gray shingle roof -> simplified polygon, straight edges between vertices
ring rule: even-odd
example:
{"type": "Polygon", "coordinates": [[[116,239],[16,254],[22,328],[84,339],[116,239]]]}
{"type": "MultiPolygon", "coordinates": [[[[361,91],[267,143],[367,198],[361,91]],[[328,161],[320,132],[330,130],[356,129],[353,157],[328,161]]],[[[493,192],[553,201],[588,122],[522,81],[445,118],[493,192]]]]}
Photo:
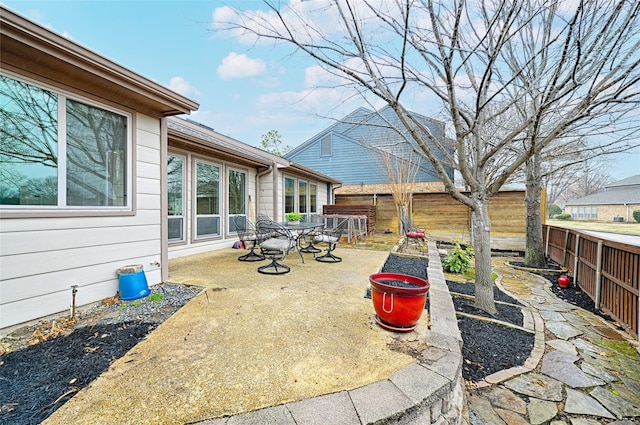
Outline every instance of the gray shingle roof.
{"type": "Polygon", "coordinates": [[[639,174],[612,183],[607,186],[607,188],[613,187],[626,186],[640,185],[640,174],[639,174]]]}
{"type": "Polygon", "coordinates": [[[583,205],[589,205],[640,204],[640,175],[636,175],[610,184],[607,189],[601,192],[566,202],[566,206],[583,205]]]}

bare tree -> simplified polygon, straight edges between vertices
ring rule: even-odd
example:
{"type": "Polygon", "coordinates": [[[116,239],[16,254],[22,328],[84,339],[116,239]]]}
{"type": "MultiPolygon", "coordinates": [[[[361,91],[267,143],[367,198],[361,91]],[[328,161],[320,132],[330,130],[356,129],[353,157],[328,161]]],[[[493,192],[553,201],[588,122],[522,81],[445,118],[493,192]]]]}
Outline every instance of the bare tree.
{"type": "Polygon", "coordinates": [[[491,313],[495,312],[491,274],[489,201],[514,172],[557,139],[626,105],[638,103],[639,58],[640,42],[636,32],[640,3],[628,0],[563,2],[551,0],[514,1],[510,0],[446,1],[429,0],[384,2],[337,0],[315,8],[314,2],[297,2],[286,5],[266,1],[269,13],[236,10],[235,16],[219,27],[253,38],[254,42],[262,40],[288,44],[312,58],[330,73],[342,79],[344,85],[351,84],[355,92],[378,98],[394,109],[406,130],[413,137],[407,141],[417,154],[431,161],[449,194],[472,210],[472,231],[476,257],[476,306],[491,313]],[[410,114],[405,104],[413,100],[416,92],[429,93],[433,102],[438,102],[450,122],[455,155],[437,156],[434,148],[447,152],[436,137],[410,114]],[[459,171],[470,191],[469,197],[458,192],[446,169],[447,164],[459,171]],[[536,34],[545,32],[524,49],[522,33],[536,34]],[[500,132],[487,132],[487,127],[505,126],[500,132]],[[526,107],[513,114],[524,98],[526,107]],[[545,64],[543,68],[528,66],[533,63],[545,64]],[[537,79],[531,84],[522,84],[531,78],[537,79]]]}
{"type": "Polygon", "coordinates": [[[374,148],[377,152],[379,156],[380,167],[387,177],[389,181],[390,190],[395,204],[400,233],[403,234],[406,230],[402,226],[403,221],[408,219],[408,215],[411,198],[415,190],[416,179],[420,166],[418,159],[413,150],[410,149],[406,143],[390,141],[383,145],[379,145],[374,148]]]}

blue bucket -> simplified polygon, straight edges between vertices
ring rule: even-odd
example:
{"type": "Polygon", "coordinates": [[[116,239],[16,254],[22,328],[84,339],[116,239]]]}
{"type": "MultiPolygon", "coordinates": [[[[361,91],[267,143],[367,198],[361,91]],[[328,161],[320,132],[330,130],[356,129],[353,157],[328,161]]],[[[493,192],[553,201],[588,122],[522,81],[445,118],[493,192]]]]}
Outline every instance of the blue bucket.
{"type": "Polygon", "coordinates": [[[138,272],[132,273],[124,273],[119,275],[119,284],[120,300],[135,300],[147,296],[150,292],[143,269],[138,272]]]}

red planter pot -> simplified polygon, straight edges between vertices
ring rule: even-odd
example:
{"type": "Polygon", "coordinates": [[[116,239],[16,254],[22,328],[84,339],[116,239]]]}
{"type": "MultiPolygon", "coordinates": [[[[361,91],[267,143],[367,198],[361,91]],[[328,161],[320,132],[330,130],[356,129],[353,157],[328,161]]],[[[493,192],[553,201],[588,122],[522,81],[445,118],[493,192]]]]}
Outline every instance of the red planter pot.
{"type": "Polygon", "coordinates": [[[415,329],[424,309],[430,285],[428,281],[414,276],[397,273],[377,273],[370,275],[371,295],[376,315],[376,322],[385,329],[398,332],[408,332],[415,329]],[[409,287],[403,287],[390,284],[389,281],[400,281],[417,286],[409,287]]]}

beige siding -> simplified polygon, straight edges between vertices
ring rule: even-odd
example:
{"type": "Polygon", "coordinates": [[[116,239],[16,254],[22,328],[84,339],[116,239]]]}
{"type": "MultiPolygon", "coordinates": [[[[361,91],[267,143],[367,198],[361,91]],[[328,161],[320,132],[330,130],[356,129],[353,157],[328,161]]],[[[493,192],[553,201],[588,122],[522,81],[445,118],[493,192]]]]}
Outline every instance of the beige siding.
{"type": "Polygon", "coordinates": [[[161,219],[160,202],[160,120],[138,114],[133,121],[135,128],[134,140],[137,144],[134,148],[136,161],[133,172],[136,177],[133,187],[139,191],[135,195],[135,215],[100,217],[20,218],[2,219],[0,230],[1,244],[0,253],[0,329],[52,314],[68,311],[71,301],[71,285],[78,285],[77,306],[91,303],[116,294],[118,287],[117,268],[129,264],[142,264],[150,286],[161,281],[160,269],[151,263],[159,262],[161,249],[160,230],[161,219]]]}

